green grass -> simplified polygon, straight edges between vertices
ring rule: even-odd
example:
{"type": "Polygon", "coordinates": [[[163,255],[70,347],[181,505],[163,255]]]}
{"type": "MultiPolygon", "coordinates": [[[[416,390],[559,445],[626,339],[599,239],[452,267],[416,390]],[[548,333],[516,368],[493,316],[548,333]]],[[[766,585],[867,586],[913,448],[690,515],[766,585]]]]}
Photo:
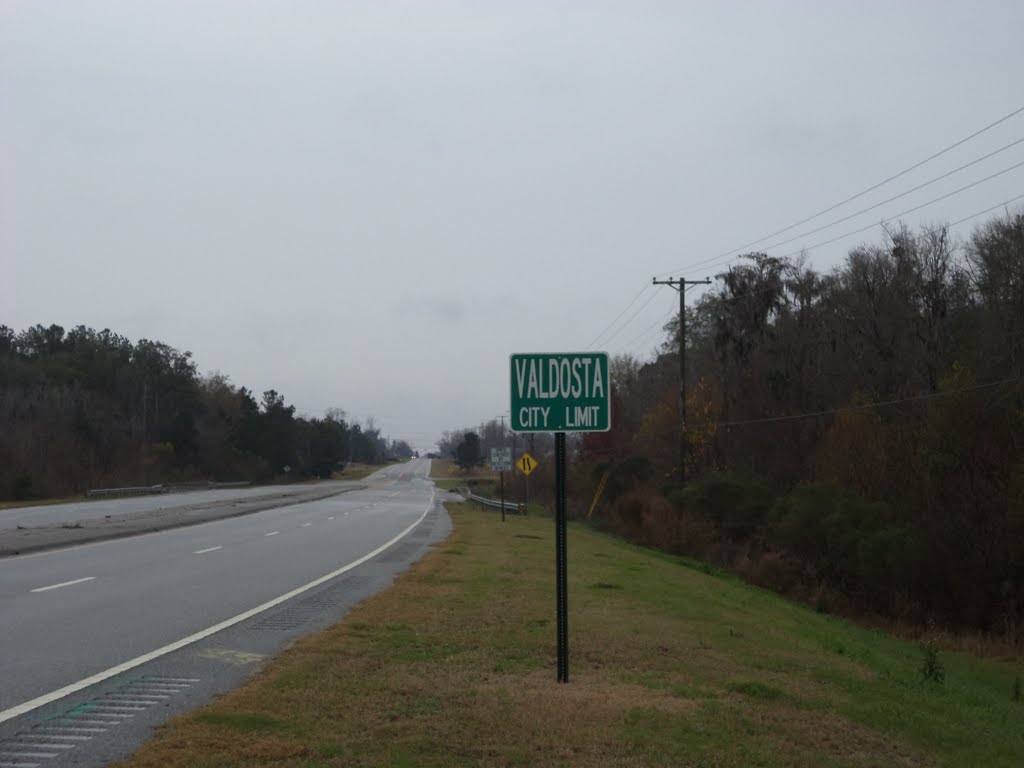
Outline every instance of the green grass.
{"type": "Polygon", "coordinates": [[[300,640],[243,688],[167,727],[124,766],[583,766],[1008,766],[1024,766],[1024,704],[1012,696],[1021,665],[938,651],[945,682],[925,680],[921,647],[785,601],[696,562],[646,550],[573,524],[569,528],[570,684],[555,683],[553,533],[550,518],[510,516],[504,525],[494,511],[463,504],[452,506],[454,533],[383,593],[356,607],[345,622],[317,636],[300,640]]]}
{"type": "Polygon", "coordinates": [[[341,472],[335,472],[331,479],[342,480],[360,480],[380,470],[386,465],[382,464],[378,465],[372,465],[356,463],[348,464],[341,472]]]}
{"type": "Polygon", "coordinates": [[[283,721],[263,715],[255,714],[227,713],[219,712],[204,712],[197,716],[198,721],[210,724],[243,733],[252,733],[260,731],[274,731],[287,729],[287,725],[283,721]]]}
{"type": "Polygon", "coordinates": [[[23,500],[12,500],[0,501],[0,510],[15,508],[30,507],[48,505],[79,503],[93,499],[82,495],[77,496],[23,500]]]}

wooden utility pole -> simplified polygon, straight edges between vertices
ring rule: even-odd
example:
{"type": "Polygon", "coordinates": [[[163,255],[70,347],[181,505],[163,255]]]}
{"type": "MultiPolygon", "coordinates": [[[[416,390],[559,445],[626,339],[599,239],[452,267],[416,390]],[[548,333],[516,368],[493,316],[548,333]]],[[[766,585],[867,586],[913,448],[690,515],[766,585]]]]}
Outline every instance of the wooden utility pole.
{"type": "Polygon", "coordinates": [[[686,377],[685,354],[686,326],[685,303],[686,286],[711,284],[710,279],[696,280],[688,280],[684,278],[675,279],[671,277],[667,280],[652,279],[653,285],[668,285],[679,292],[679,331],[678,336],[680,371],[680,397],[679,401],[680,423],[680,486],[686,486],[686,461],[689,447],[685,412],[686,404],[686,377]]]}

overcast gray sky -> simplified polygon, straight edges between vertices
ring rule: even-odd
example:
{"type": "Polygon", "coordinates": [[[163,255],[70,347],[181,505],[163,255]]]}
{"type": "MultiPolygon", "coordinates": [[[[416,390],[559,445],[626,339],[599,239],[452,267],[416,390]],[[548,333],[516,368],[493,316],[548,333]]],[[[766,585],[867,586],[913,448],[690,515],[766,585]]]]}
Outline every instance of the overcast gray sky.
{"type": "MultiPolygon", "coordinates": [[[[509,353],[598,349],[649,356],[662,337],[659,326],[678,301],[673,290],[646,287],[653,275],[714,276],[726,263],[699,264],[843,200],[1024,105],[1024,2],[1001,2],[337,2],[0,0],[0,322],[19,330],[36,323],[103,328],[192,351],[201,371],[219,370],[258,393],[272,387],[308,416],[336,405],[359,417],[374,416],[386,434],[425,449],[446,429],[475,425],[507,411],[509,353]]],[[[783,240],[886,199],[1024,136],[1024,112],[893,183],[776,240],[783,240]]],[[[772,251],[783,254],[879,221],[1024,161],[1023,143],[911,195],[772,251]]],[[[909,224],[951,222],[1024,193],[1024,168],[1018,168],[903,218],[909,224]]],[[[878,242],[879,227],[809,252],[812,265],[828,270],[859,242],[878,242]]]]}

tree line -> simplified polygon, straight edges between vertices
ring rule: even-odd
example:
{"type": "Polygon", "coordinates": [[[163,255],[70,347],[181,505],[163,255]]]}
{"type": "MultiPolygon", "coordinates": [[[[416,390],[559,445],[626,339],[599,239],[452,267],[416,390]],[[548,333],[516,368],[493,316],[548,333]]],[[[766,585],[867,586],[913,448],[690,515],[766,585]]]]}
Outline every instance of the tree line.
{"type": "MultiPolygon", "coordinates": [[[[808,600],[820,608],[993,633],[1024,641],[1024,214],[1017,211],[985,221],[966,241],[957,241],[945,227],[888,229],[882,242],[852,248],[842,265],[823,273],[805,260],[751,252],[715,278],[712,288],[687,309],[687,487],[680,489],[678,319],[667,325],[665,342],[648,363],[626,355],[612,359],[613,425],[611,432],[587,434],[575,443],[569,514],[585,516],[597,500],[592,520],[628,538],[729,569],[756,583],[808,600]]],[[[551,487],[549,463],[543,460],[531,479],[534,488],[551,487]]]]}
{"type": "Polygon", "coordinates": [[[371,420],[361,426],[339,409],[330,409],[323,418],[303,418],[276,390],[265,391],[259,401],[247,388],[234,385],[221,373],[200,376],[191,355],[160,342],[143,339],[134,344],[120,334],[79,326],[68,331],[57,325],[37,325],[19,332],[0,325],[0,499],[20,500],[77,494],[88,488],[146,484],[203,479],[264,481],[276,478],[326,477],[349,461],[380,463],[389,457],[413,454],[407,443],[385,439],[371,420]]]}
{"type": "Polygon", "coordinates": [[[678,321],[669,325],[666,342],[653,362],[617,361],[617,418],[613,434],[587,437],[580,448],[594,475],[610,473],[606,522],[634,536],[731,567],[759,583],[830,605],[917,621],[935,620],[956,627],[1019,635],[1024,629],[1024,213],[996,217],[977,228],[967,242],[957,242],[944,227],[890,229],[881,243],[853,248],[841,266],[821,274],[805,261],[753,252],[715,278],[714,288],[694,304],[687,317],[688,418],[690,443],[686,469],[697,479],[682,493],[672,483],[678,472],[678,321]]]}
{"type": "Polygon", "coordinates": [[[549,433],[536,433],[529,435],[516,435],[506,428],[503,418],[494,418],[483,422],[474,428],[461,428],[443,432],[437,444],[438,455],[453,459],[464,469],[487,464],[490,460],[491,450],[495,448],[508,447],[513,448],[514,460],[525,451],[534,451],[543,453],[553,450],[554,441],[549,433]]]}

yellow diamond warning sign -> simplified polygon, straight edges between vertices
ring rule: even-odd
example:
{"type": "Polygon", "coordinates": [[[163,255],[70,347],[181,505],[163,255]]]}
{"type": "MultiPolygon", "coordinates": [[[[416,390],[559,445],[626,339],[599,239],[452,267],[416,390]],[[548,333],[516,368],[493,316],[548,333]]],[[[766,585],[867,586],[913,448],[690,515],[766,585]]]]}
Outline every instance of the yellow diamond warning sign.
{"type": "Polygon", "coordinates": [[[517,468],[525,475],[528,477],[537,466],[536,460],[528,453],[524,453],[518,460],[516,463],[517,468]]]}

